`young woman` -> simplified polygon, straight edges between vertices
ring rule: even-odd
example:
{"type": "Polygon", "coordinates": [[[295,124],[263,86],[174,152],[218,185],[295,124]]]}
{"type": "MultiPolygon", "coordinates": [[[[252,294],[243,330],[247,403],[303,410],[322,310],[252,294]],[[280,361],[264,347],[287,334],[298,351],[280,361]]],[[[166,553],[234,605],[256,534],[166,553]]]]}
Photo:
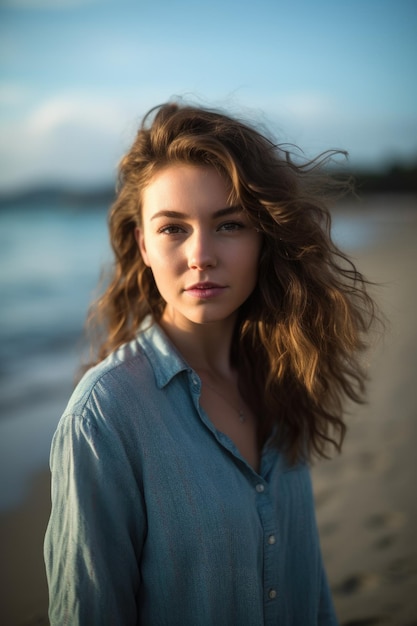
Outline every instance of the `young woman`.
{"type": "Polygon", "coordinates": [[[308,626],[337,624],[320,551],[308,465],[313,456],[326,456],[329,443],[340,449],[345,429],[341,412],[344,397],[360,402],[365,382],[358,358],[375,312],[363,277],[330,240],[330,220],[317,172],[319,163],[296,165],[280,147],[249,126],[218,112],[169,103],[147,114],[130,151],[121,162],[119,191],[110,215],[110,234],[115,257],[113,276],[104,294],[94,305],[89,325],[99,331],[97,357],[77,387],[60,422],[52,446],[52,512],[44,544],[50,594],[51,625],[245,626],[272,625],[308,626]]]}

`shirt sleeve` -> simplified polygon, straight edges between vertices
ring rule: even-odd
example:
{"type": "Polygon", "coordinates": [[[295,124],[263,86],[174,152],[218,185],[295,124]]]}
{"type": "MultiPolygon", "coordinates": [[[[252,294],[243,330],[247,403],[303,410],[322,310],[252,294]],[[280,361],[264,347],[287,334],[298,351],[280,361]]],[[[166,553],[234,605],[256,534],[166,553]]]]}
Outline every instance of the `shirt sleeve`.
{"type": "Polygon", "coordinates": [[[135,474],[121,439],[105,420],[96,419],[87,413],[82,416],[67,416],[62,419],[53,440],[51,451],[52,493],[52,510],[45,538],[44,552],[50,599],[49,612],[51,626],[102,626],[118,624],[128,626],[137,624],[137,600],[140,582],[140,558],[146,527],[143,499],[135,474]]]}

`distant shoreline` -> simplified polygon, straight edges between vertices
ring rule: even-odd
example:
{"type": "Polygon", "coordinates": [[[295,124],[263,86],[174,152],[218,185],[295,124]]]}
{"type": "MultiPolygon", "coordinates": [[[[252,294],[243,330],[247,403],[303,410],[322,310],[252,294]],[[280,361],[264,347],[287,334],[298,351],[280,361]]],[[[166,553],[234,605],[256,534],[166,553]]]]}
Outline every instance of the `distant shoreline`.
{"type": "MultiPolygon", "coordinates": [[[[55,184],[26,185],[12,190],[0,190],[0,208],[26,206],[29,200],[35,204],[45,202],[53,202],[58,205],[73,207],[77,204],[90,205],[110,205],[116,196],[116,181],[110,182],[99,185],[55,184]]],[[[360,197],[365,197],[376,194],[400,194],[417,195],[417,162],[409,165],[393,164],[383,170],[376,171],[360,169],[345,170],[341,171],[335,170],[330,173],[337,179],[345,180],[349,179],[353,180],[356,194],[360,197]]],[[[352,200],[352,195],[347,197],[352,200]]]]}
{"type": "Polygon", "coordinates": [[[97,207],[110,206],[115,197],[115,189],[110,187],[83,189],[64,187],[38,187],[40,188],[26,189],[5,193],[0,193],[0,210],[14,208],[27,208],[28,203],[38,206],[44,204],[50,205],[53,204],[57,207],[68,208],[72,209],[78,205],[83,206],[97,207]]]}
{"type": "MultiPolygon", "coordinates": [[[[12,194],[0,196],[0,212],[11,210],[27,210],[29,206],[41,210],[52,206],[59,210],[68,210],[72,212],[79,210],[85,210],[86,207],[92,211],[108,211],[116,196],[115,191],[110,189],[83,191],[60,189],[39,189],[12,194]]],[[[375,190],[371,192],[357,194],[356,198],[351,194],[346,196],[336,203],[332,210],[337,211],[346,205],[367,207],[375,203],[373,201],[383,197],[385,201],[395,198],[399,198],[408,204],[417,207],[417,188],[412,191],[389,191],[375,190]]]]}

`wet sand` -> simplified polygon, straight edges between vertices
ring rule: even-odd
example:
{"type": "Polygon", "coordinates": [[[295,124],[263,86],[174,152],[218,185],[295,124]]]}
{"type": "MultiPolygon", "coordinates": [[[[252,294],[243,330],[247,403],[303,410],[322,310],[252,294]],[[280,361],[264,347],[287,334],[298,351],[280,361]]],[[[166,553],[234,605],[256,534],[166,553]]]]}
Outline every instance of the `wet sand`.
{"type": "MultiPolygon", "coordinates": [[[[400,205],[393,224],[387,218],[387,238],[364,251],[352,254],[361,270],[372,280],[382,284],[375,292],[391,325],[384,338],[376,345],[369,357],[371,379],[367,405],[354,409],[348,418],[349,430],[342,456],[329,462],[321,462],[313,470],[317,504],[317,514],[324,558],[341,626],[417,626],[417,503],[415,481],[417,474],[417,336],[417,202],[409,200],[400,205]]],[[[49,474],[46,470],[35,477],[30,495],[19,509],[0,515],[0,623],[5,626],[42,626],[47,624],[47,592],[43,565],[42,546],[49,510],[49,474]]],[[[374,199],[374,210],[378,212],[378,220],[384,219],[380,204],[374,199]]]]}

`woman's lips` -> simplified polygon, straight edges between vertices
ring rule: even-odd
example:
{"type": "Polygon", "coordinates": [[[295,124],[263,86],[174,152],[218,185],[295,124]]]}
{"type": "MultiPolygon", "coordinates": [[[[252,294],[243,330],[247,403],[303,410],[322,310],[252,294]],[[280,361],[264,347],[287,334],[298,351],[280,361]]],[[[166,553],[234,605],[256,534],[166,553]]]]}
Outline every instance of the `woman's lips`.
{"type": "Polygon", "coordinates": [[[216,297],[220,295],[225,291],[225,287],[214,283],[206,282],[204,283],[197,283],[185,289],[186,293],[191,296],[197,298],[203,299],[207,299],[216,297]]]}

